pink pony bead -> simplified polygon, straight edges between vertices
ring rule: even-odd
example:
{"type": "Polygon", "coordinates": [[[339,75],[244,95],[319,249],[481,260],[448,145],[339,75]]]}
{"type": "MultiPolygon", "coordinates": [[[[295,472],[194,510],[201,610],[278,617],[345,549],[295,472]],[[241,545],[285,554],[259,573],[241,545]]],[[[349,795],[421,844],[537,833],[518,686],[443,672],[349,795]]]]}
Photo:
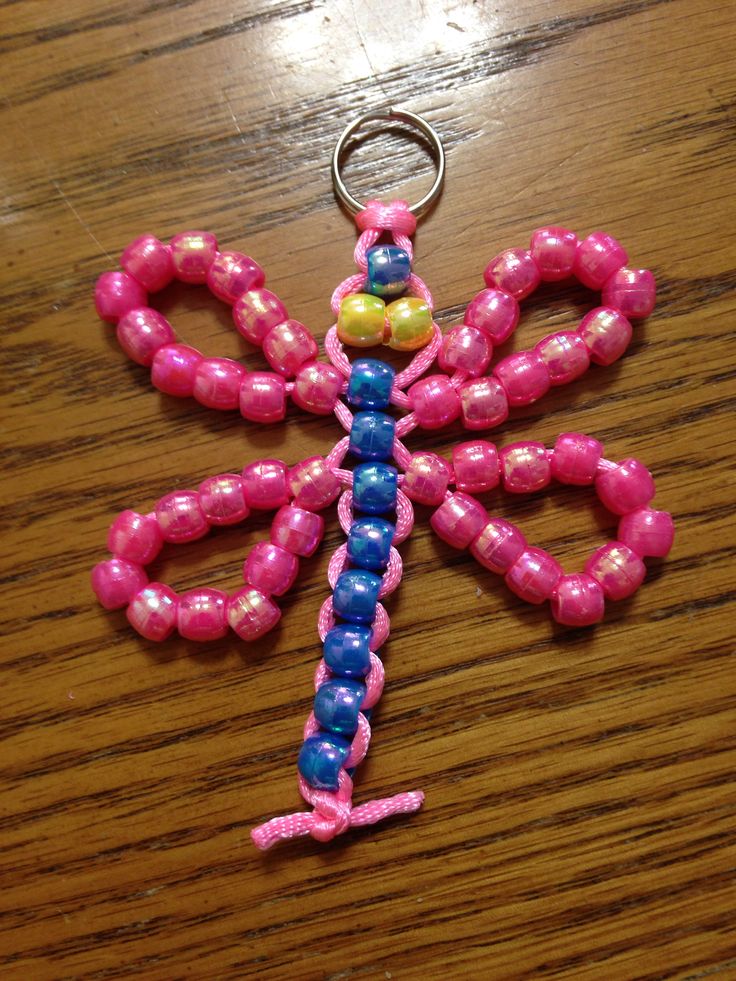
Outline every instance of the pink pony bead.
{"type": "Polygon", "coordinates": [[[286,377],[290,377],[296,374],[304,363],[315,359],[319,352],[318,346],[310,331],[303,325],[295,320],[286,320],[272,328],[263,340],[263,352],[273,370],[286,377]]]}
{"type": "Polygon", "coordinates": [[[603,452],[603,444],[592,438],[578,433],[565,433],[558,437],[552,454],[551,467],[552,476],[562,483],[580,486],[592,484],[596,477],[598,464],[603,452]]]}
{"type": "Polygon", "coordinates": [[[250,510],[247,503],[242,479],[238,474],[227,473],[208,477],[200,485],[198,491],[201,508],[209,525],[228,525],[237,523],[245,519],[248,515],[250,510]]]}
{"type": "Polygon", "coordinates": [[[137,592],[127,607],[126,614],[128,621],[139,634],[149,640],[159,642],[167,639],[176,627],[178,598],[175,592],[169,587],[160,583],[149,583],[137,592]]]}
{"type": "Polygon", "coordinates": [[[151,377],[153,385],[166,394],[177,397],[188,397],[193,394],[197,367],[202,362],[203,358],[200,352],[190,346],[178,343],[165,345],[157,350],[153,358],[151,369],[151,377]]]}
{"type": "Polygon", "coordinates": [[[483,331],[475,327],[464,325],[452,329],[445,337],[438,358],[439,367],[448,374],[458,370],[463,371],[472,376],[482,376],[490,363],[493,348],[490,337],[483,331]]]}
{"type": "Polygon", "coordinates": [[[664,557],[670,552],[674,539],[674,523],[670,513],[643,507],[625,514],[620,521],[618,531],[618,539],[642,557],[664,557]]]}
{"type": "Polygon", "coordinates": [[[641,319],[650,315],[654,309],[656,297],[656,283],[653,275],[649,270],[621,268],[610,277],[603,286],[602,295],[602,301],[604,305],[618,310],[629,319],[641,319]]]}
{"type": "Polygon", "coordinates": [[[233,307],[233,319],[238,332],[255,346],[261,346],[265,337],[273,327],[288,319],[288,314],[286,308],[277,296],[267,289],[259,288],[242,293],[235,301],[233,307]]]}
{"type": "Polygon", "coordinates": [[[272,629],[279,621],[281,614],[279,608],[273,600],[257,589],[251,586],[247,586],[231,596],[227,603],[227,620],[231,628],[242,639],[248,641],[256,640],[272,629]]]}
{"type": "Polygon", "coordinates": [[[630,342],[632,335],[632,325],[618,310],[605,306],[592,309],[581,321],[578,332],[585,344],[592,362],[601,365],[609,365],[616,361],[624,353],[630,342]]]}
{"type": "Polygon", "coordinates": [[[102,606],[110,610],[121,608],[130,602],[137,592],[147,584],[148,578],[142,566],[117,556],[99,563],[93,568],[91,575],[91,582],[93,590],[102,606]]]}
{"type": "Polygon", "coordinates": [[[297,577],[299,566],[298,559],[294,554],[278,545],[268,541],[255,544],[244,562],[243,576],[246,583],[255,587],[266,595],[281,595],[291,588],[297,577]]]}
{"type": "Polygon", "coordinates": [[[470,430],[481,430],[495,427],[508,418],[509,404],[506,390],[500,381],[493,375],[466,381],[457,389],[460,400],[463,426],[470,430]]]}
{"type": "Polygon", "coordinates": [[[285,463],[276,459],[264,459],[247,465],[242,472],[242,482],[246,501],[249,507],[259,510],[273,510],[287,503],[289,499],[288,477],[289,472],[285,463]]]}
{"type": "Polygon", "coordinates": [[[120,318],[116,330],[118,342],[123,350],[132,360],[141,365],[150,366],[156,353],[162,346],[175,343],[175,334],[168,320],[156,310],[148,307],[141,307],[129,311],[120,318]]]}
{"type": "Polygon", "coordinates": [[[596,550],[586,563],[584,571],[600,584],[606,597],[611,600],[622,600],[632,595],[642,583],[646,573],[646,569],[639,555],[626,545],[620,542],[611,542],[596,550]]]}
{"type": "Polygon", "coordinates": [[[651,472],[639,461],[632,458],[623,461],[614,468],[600,472],[595,481],[596,490],[602,504],[610,511],[618,515],[624,515],[648,503],[654,497],[655,487],[651,472]]]}
{"type": "Polygon", "coordinates": [[[549,282],[561,281],[572,275],[578,243],[577,235],[572,231],[558,226],[549,226],[535,230],[532,235],[530,249],[530,253],[539,270],[542,281],[549,282]]]}
{"type": "Polygon", "coordinates": [[[147,292],[158,292],[170,283],[174,275],[174,269],[171,247],[149,233],[137,238],[126,247],[121,257],[121,265],[125,271],[135,278],[147,292]]]}
{"type": "Polygon", "coordinates": [[[204,358],[196,365],[193,392],[196,400],[206,407],[222,410],[238,409],[239,405],[241,384],[245,374],[245,369],[239,362],[226,358],[204,358]]]}
{"type": "Polygon", "coordinates": [[[484,279],[489,288],[495,287],[509,294],[518,301],[523,299],[535,290],[541,281],[540,271],[530,252],[523,249],[513,248],[504,251],[491,260],[484,272],[484,279]]]}
{"type": "Polygon", "coordinates": [[[271,527],[271,540],[274,544],[282,547],[295,555],[305,557],[311,556],[316,550],[324,533],[324,520],[320,515],[296,506],[282,506],[276,514],[271,527]]]}
{"type": "Polygon", "coordinates": [[[594,232],[585,239],[578,245],[573,270],[576,277],[587,287],[593,289],[600,289],[609,277],[628,262],[628,256],[625,250],[615,238],[603,232],[594,232]]]}
{"type": "Polygon", "coordinates": [[[499,455],[495,445],[482,439],[457,445],[453,450],[453,465],[455,484],[459,491],[472,494],[487,491],[497,486],[499,482],[499,455]]]}
{"type": "Polygon", "coordinates": [[[527,602],[537,605],[550,598],[555,587],[563,572],[558,562],[547,552],[538,548],[526,547],[506,573],[505,580],[510,590],[527,602]]]}
{"type": "Polygon", "coordinates": [[[99,317],[107,322],[114,323],[131,310],[147,306],[147,292],[139,282],[126,272],[118,271],[111,271],[100,274],[95,285],[94,298],[95,306],[99,317]]]}
{"type": "Polygon", "coordinates": [[[515,298],[507,293],[497,289],[492,288],[480,291],[467,306],[464,317],[465,325],[476,327],[488,335],[494,345],[498,346],[506,341],[517,327],[520,314],[519,304],[515,298]]]}
{"type": "Polygon", "coordinates": [[[304,410],[319,415],[328,415],[333,411],[344,382],[343,377],[337,369],[326,363],[317,361],[312,361],[300,367],[296,376],[292,397],[295,404],[304,410]]]}
{"type": "Polygon", "coordinates": [[[179,597],[177,609],[177,626],[180,636],[195,641],[209,641],[224,637],[227,632],[226,606],[228,599],[227,594],[221,590],[210,588],[199,588],[188,591],[179,597]]]}
{"type": "Polygon", "coordinates": [[[157,501],[155,510],[156,518],[165,541],[175,543],[181,543],[196,540],[208,533],[209,525],[202,509],[198,492],[191,490],[169,492],[157,501]]]}
{"type": "Polygon", "coordinates": [[[554,618],[559,624],[575,627],[589,626],[598,622],[604,617],[605,599],[603,589],[597,581],[585,573],[563,575],[559,580],[551,599],[551,611],[554,618]]]}
{"type": "Polygon", "coordinates": [[[206,282],[209,269],[216,257],[218,245],[216,237],[210,233],[199,231],[185,231],[174,236],[170,242],[175,277],[181,281],[193,284],[202,284],[206,282]]]}
{"type": "Polygon", "coordinates": [[[462,493],[455,493],[449,496],[432,515],[430,519],[431,525],[440,538],[454,548],[461,549],[468,547],[480,533],[488,519],[487,511],[475,498],[462,493]]]}
{"type": "Polygon", "coordinates": [[[566,384],[581,376],[589,368],[590,358],[584,339],[577,333],[569,331],[555,333],[546,337],[535,346],[535,352],[545,364],[552,386],[558,386],[566,384]]]}
{"type": "Polygon", "coordinates": [[[530,493],[541,489],[549,484],[551,479],[551,467],[544,444],[532,441],[525,441],[511,444],[500,451],[501,476],[506,490],[513,493],[530,493]]]}
{"type": "Polygon", "coordinates": [[[448,425],[460,416],[461,412],[460,398],[446,375],[431,375],[416,382],[409,388],[408,393],[412,408],[421,427],[432,430],[441,428],[448,425]]]}
{"type": "Polygon", "coordinates": [[[216,297],[225,302],[232,305],[241,294],[247,291],[262,287],[265,281],[265,275],[263,269],[250,257],[238,252],[218,252],[208,269],[206,281],[210,290],[216,297]]]}
{"type": "Polygon", "coordinates": [[[413,454],[406,469],[402,488],[404,492],[411,500],[424,505],[436,506],[440,504],[444,498],[452,475],[452,470],[448,462],[441,457],[431,452],[419,452],[413,454]]]}
{"type": "Polygon", "coordinates": [[[497,574],[505,574],[517,560],[525,549],[527,544],[524,536],[516,526],[500,518],[492,518],[485,525],[470,547],[470,551],[474,558],[484,567],[497,574]]]}
{"type": "Polygon", "coordinates": [[[124,510],[115,520],[110,527],[107,539],[107,547],[114,554],[131,562],[147,565],[159,554],[163,544],[163,537],[159,526],[154,515],[143,515],[131,510],[124,510]]]}
{"type": "Polygon", "coordinates": [[[551,382],[549,373],[543,360],[533,351],[522,351],[502,359],[494,368],[494,373],[505,389],[509,404],[513,406],[521,406],[530,404],[537,400],[548,391],[551,382]]]}
{"type": "Polygon", "coordinates": [[[267,372],[249,372],[245,376],[241,384],[239,395],[240,411],[243,417],[253,422],[266,423],[272,423],[282,420],[286,413],[286,391],[285,382],[279,375],[267,372]]]}
{"type": "Polygon", "coordinates": [[[340,483],[325,459],[319,456],[313,456],[302,461],[291,468],[289,472],[289,484],[295,505],[309,511],[319,511],[330,505],[338,496],[340,492],[340,483]]]}

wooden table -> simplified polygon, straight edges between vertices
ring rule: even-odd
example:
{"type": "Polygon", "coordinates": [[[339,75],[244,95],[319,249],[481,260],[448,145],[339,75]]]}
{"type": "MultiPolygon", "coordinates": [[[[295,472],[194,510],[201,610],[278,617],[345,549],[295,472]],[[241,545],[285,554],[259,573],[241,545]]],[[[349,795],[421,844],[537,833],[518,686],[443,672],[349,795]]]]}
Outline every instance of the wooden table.
{"type": "MultiPolygon", "coordinates": [[[[736,978],[736,861],[733,468],[735,206],[734,6],[729,0],[628,0],[421,4],[208,0],[25,0],[1,4],[4,367],[3,614],[2,978],[531,979],[736,978]],[[429,531],[429,509],[419,508],[416,533],[403,548],[406,578],[391,601],[386,690],[376,713],[372,750],[356,776],[356,803],[418,787],[427,793],[423,811],[321,844],[306,838],[260,855],[248,837],[253,824],[300,807],[293,768],[320,650],[315,630],[329,556],[343,539],[332,510],[323,547],[284,602],[282,627],[259,643],[148,643],[133,635],[123,613],[102,611],[89,590],[89,569],[104,556],[106,528],[121,508],[150,509],[160,494],[270,454],[291,462],[328,449],[340,433],[336,420],[290,412],[287,423],[270,429],[156,392],[145,368],[129,363],[91,305],[92,284],[135,235],[203,227],[260,259],[290,312],[324,337],[332,288],[351,272],[355,227],[333,201],[328,162],[338,133],[361,110],[392,103],[422,113],[439,129],[449,153],[445,195],[416,235],[416,269],[433,288],[440,324],[458,323],[489,258],[547,222],[612,232],[658,277],[659,303],[623,358],[519,411],[490,438],[553,441],[562,430],[600,437],[610,458],[641,457],[656,476],[658,505],[677,516],[677,540],[669,559],[653,562],[636,598],[612,605],[597,629],[564,629],[429,531]]],[[[487,503],[574,570],[617,527],[586,489],[563,488],[525,500],[490,495],[487,503]]],[[[269,528],[265,516],[164,554],[153,572],[181,590],[198,583],[237,589],[243,555],[269,528]]],[[[418,194],[431,182],[432,160],[421,146],[383,132],[351,157],[347,173],[357,192],[418,194]]],[[[197,287],[168,289],[161,304],[185,340],[261,368],[262,355],[238,340],[225,307],[197,287]]],[[[594,302],[589,291],[563,284],[531,299],[509,351],[528,347],[548,331],[570,325],[594,302]]],[[[447,452],[467,435],[456,425],[437,434],[412,434],[408,445],[447,452]]]]}

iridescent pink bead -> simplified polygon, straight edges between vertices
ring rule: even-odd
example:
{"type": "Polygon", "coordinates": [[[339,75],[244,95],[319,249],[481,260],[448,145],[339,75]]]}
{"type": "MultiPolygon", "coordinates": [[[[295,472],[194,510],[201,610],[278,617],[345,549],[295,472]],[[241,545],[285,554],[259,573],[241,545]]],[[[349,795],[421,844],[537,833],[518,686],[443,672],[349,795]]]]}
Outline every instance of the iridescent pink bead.
{"type": "Polygon", "coordinates": [[[444,498],[452,474],[452,470],[448,462],[440,456],[430,452],[419,452],[413,454],[406,469],[402,488],[405,494],[413,501],[425,505],[436,506],[440,504],[444,498]]]}
{"type": "Polygon", "coordinates": [[[562,280],[572,275],[578,243],[577,237],[574,232],[559,226],[547,226],[534,231],[531,239],[530,252],[540,272],[542,281],[553,282],[562,280]]]}
{"type": "Polygon", "coordinates": [[[127,246],[121,257],[121,265],[125,271],[135,278],[147,292],[156,292],[162,289],[170,283],[174,275],[174,267],[172,257],[171,247],[149,233],[137,238],[127,246]]]}
{"type": "Polygon", "coordinates": [[[487,511],[477,500],[470,496],[462,493],[455,493],[449,496],[432,515],[430,519],[431,526],[441,539],[454,548],[461,549],[468,547],[480,533],[488,519],[487,511]]]}
{"type": "Polygon", "coordinates": [[[615,238],[603,232],[594,232],[581,242],[577,248],[573,270],[576,277],[586,286],[592,289],[600,289],[610,276],[627,263],[628,256],[625,250],[615,238]]]}
{"type": "Polygon", "coordinates": [[[523,299],[536,289],[541,280],[540,271],[530,252],[524,249],[513,248],[504,251],[491,260],[484,272],[484,279],[489,288],[495,287],[512,296],[518,301],[523,299]]]}
{"type": "Polygon", "coordinates": [[[558,562],[547,552],[538,548],[526,547],[506,573],[505,580],[511,591],[527,602],[538,605],[549,599],[558,581],[562,575],[562,569],[558,562]]]}
{"type": "Polygon", "coordinates": [[[470,547],[470,552],[482,566],[497,574],[505,574],[517,560],[526,547],[526,539],[519,529],[511,523],[499,518],[492,518],[486,524],[470,547]]]}
{"type": "Polygon", "coordinates": [[[237,523],[245,519],[249,513],[249,509],[246,499],[242,478],[238,474],[227,473],[209,477],[201,483],[198,490],[201,508],[209,525],[228,525],[237,523]]]}
{"type": "Polygon", "coordinates": [[[208,269],[206,282],[211,292],[221,300],[232,305],[242,293],[262,287],[265,281],[265,275],[263,269],[250,257],[238,252],[218,252],[208,269]]]}
{"type": "Polygon", "coordinates": [[[289,471],[285,463],[276,459],[264,459],[247,465],[242,472],[242,480],[246,501],[249,507],[260,510],[273,510],[287,503],[289,499],[289,490],[288,481],[289,471]]]}
{"type": "Polygon", "coordinates": [[[337,369],[326,363],[317,361],[313,361],[303,365],[299,368],[296,376],[292,393],[292,399],[296,405],[306,411],[320,415],[327,415],[332,412],[344,383],[343,377],[337,369]]]}
{"type": "Polygon", "coordinates": [[[132,360],[141,365],[150,366],[156,353],[162,346],[175,343],[175,334],[168,320],[157,311],[149,307],[141,307],[129,311],[120,318],[116,330],[118,342],[123,350],[132,360]]]}
{"type": "Polygon", "coordinates": [[[578,329],[593,362],[600,365],[609,365],[616,361],[625,351],[629,344],[632,336],[632,326],[620,312],[609,307],[599,307],[590,311],[582,320],[578,329]]]}
{"type": "Polygon", "coordinates": [[[196,366],[193,390],[193,394],[196,400],[206,407],[222,410],[238,409],[239,405],[241,384],[246,372],[244,367],[236,361],[226,358],[205,358],[196,366]]]}
{"type": "Polygon", "coordinates": [[[603,286],[602,295],[602,301],[604,305],[618,310],[629,319],[641,319],[650,315],[654,308],[656,297],[656,283],[653,275],[649,270],[621,268],[610,277],[603,286]]]}
{"type": "Polygon", "coordinates": [[[242,336],[255,345],[260,346],[266,336],[273,327],[289,318],[287,310],[279,298],[269,290],[262,288],[244,292],[235,301],[233,307],[233,319],[237,329],[242,336]]]}
{"type": "Polygon", "coordinates": [[[177,279],[186,283],[201,284],[206,283],[208,271],[215,259],[218,246],[216,237],[210,233],[199,231],[185,231],[174,236],[170,242],[174,273],[177,279]]]}
{"type": "Polygon", "coordinates": [[[458,389],[458,394],[461,402],[462,422],[465,429],[478,430],[492,428],[502,423],[508,416],[508,398],[504,387],[496,377],[488,376],[464,382],[458,389]]]}
{"type": "Polygon", "coordinates": [[[165,541],[175,543],[180,543],[196,540],[204,536],[209,531],[209,525],[202,509],[198,492],[191,490],[172,491],[165,495],[157,502],[155,510],[156,518],[165,541]]]}
{"type": "Polygon", "coordinates": [[[166,345],[158,349],[153,358],[151,370],[151,379],[154,386],[164,393],[178,397],[188,397],[193,394],[196,371],[203,358],[200,352],[190,346],[178,343],[166,345]]]}
{"type": "Polygon", "coordinates": [[[282,420],[286,413],[286,389],[284,380],[278,375],[270,372],[249,372],[245,376],[241,384],[239,396],[240,410],[243,417],[251,421],[263,423],[272,423],[282,420]]]}
{"type": "Polygon", "coordinates": [[[276,514],[271,527],[271,541],[296,555],[306,557],[311,556],[316,550],[324,534],[324,519],[318,514],[296,506],[282,506],[276,514]]]}
{"type": "Polygon", "coordinates": [[[592,484],[596,477],[598,464],[601,458],[603,450],[602,444],[596,440],[583,434],[573,433],[565,433],[558,437],[552,454],[551,467],[552,476],[562,483],[580,486],[592,484]]]}
{"type": "Polygon", "coordinates": [[[143,515],[131,510],[124,510],[115,520],[108,531],[107,546],[112,553],[132,562],[147,565],[157,556],[163,546],[163,536],[154,515],[143,515]]]}
{"type": "Polygon", "coordinates": [[[576,332],[566,331],[549,335],[537,344],[534,350],[545,364],[552,386],[558,386],[566,384],[582,375],[589,368],[590,359],[588,351],[583,338],[576,332]]]}
{"type": "Polygon", "coordinates": [[[551,599],[551,611],[554,618],[559,624],[576,627],[589,626],[598,622],[603,618],[605,607],[605,599],[603,591],[599,583],[587,574],[564,574],[558,582],[551,599]]]}
{"type": "Polygon", "coordinates": [[[273,600],[254,587],[247,586],[231,596],[227,603],[227,620],[231,628],[242,639],[248,641],[256,640],[274,627],[279,621],[281,614],[279,608],[273,600]]]}
{"type": "Polygon", "coordinates": [[[453,450],[453,460],[454,482],[459,491],[472,494],[487,491],[497,486],[499,482],[499,458],[496,445],[481,439],[456,445],[453,450]]]}
{"type": "Polygon", "coordinates": [[[452,329],[445,337],[438,358],[438,362],[441,369],[449,374],[457,370],[463,371],[472,376],[479,376],[484,373],[490,362],[493,348],[490,338],[485,332],[475,327],[464,325],[452,329]]]}
{"type": "Polygon", "coordinates": [[[486,289],[479,292],[467,306],[464,317],[464,324],[480,329],[489,336],[493,344],[497,346],[505,342],[511,335],[518,324],[520,312],[517,300],[509,294],[497,289],[486,289]]]}
{"type": "Polygon", "coordinates": [[[670,513],[644,507],[625,514],[620,520],[617,538],[641,556],[665,557],[671,549],[674,539],[674,523],[670,513]]]}
{"type": "Polygon", "coordinates": [[[138,591],[146,585],[148,578],[142,566],[117,556],[99,563],[93,568],[91,575],[91,582],[93,590],[102,606],[110,610],[120,608],[128,604],[138,591]]]}
{"type": "Polygon", "coordinates": [[[460,398],[457,392],[446,375],[431,375],[416,382],[409,388],[408,393],[412,408],[420,427],[427,429],[437,429],[448,425],[460,416],[461,412],[460,398]]]}
{"type": "Polygon", "coordinates": [[[522,351],[502,359],[494,368],[494,373],[504,387],[510,405],[519,406],[530,404],[537,400],[547,392],[550,386],[550,375],[544,362],[535,351],[522,351]]]}
{"type": "Polygon", "coordinates": [[[612,469],[599,472],[595,482],[596,491],[602,504],[612,513],[623,515],[635,510],[646,504],[654,497],[655,487],[652,475],[642,463],[635,459],[626,459],[612,469]]]}
{"type": "Polygon", "coordinates": [[[506,490],[513,493],[529,493],[534,492],[548,485],[551,479],[551,467],[544,444],[532,441],[524,441],[511,444],[500,451],[501,476],[506,490]]]}
{"type": "Polygon", "coordinates": [[[99,317],[107,322],[114,323],[131,310],[147,306],[147,292],[139,282],[126,272],[118,271],[112,271],[101,274],[98,278],[95,286],[94,297],[95,306],[99,317]]]}
{"type": "Polygon", "coordinates": [[[298,559],[294,554],[282,547],[269,541],[263,541],[253,546],[244,563],[243,574],[245,583],[255,587],[265,594],[281,595],[290,589],[296,579],[299,567],[298,559]]]}
{"type": "Polygon", "coordinates": [[[324,509],[336,499],[340,492],[340,484],[324,458],[317,456],[313,456],[302,461],[291,468],[289,472],[289,484],[295,505],[310,511],[318,511],[324,509]]]}
{"type": "Polygon", "coordinates": [[[626,545],[620,542],[611,542],[596,550],[585,564],[584,571],[600,584],[606,597],[612,600],[621,600],[630,596],[638,589],[645,577],[646,569],[639,555],[626,545]]]}
{"type": "Polygon", "coordinates": [[[180,636],[195,641],[209,641],[224,637],[227,632],[226,606],[228,599],[227,594],[221,590],[210,588],[199,588],[188,591],[179,597],[177,608],[177,626],[180,636]]]}
{"type": "Polygon", "coordinates": [[[303,364],[316,358],[319,352],[318,346],[310,331],[300,322],[289,319],[272,328],[263,340],[263,352],[271,367],[277,372],[287,377],[295,375],[303,364]]]}
{"type": "Polygon", "coordinates": [[[170,587],[160,583],[150,583],[136,593],[126,611],[127,620],[139,634],[148,640],[160,642],[170,636],[176,626],[178,597],[170,587]]]}

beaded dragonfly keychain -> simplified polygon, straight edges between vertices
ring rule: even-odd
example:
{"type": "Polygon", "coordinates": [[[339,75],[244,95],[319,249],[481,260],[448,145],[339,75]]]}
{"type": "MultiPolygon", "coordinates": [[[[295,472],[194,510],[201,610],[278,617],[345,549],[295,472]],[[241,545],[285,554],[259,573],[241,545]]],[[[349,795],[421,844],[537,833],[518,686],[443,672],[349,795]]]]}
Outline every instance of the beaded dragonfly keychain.
{"type": "Polygon", "coordinates": [[[359,272],[338,285],[330,303],[336,322],[324,338],[328,362],[318,360],[318,344],[306,326],[290,318],[255,260],[238,252],[219,250],[215,235],[199,231],[180,232],[166,245],[150,234],[138,238],[121,254],[122,271],[102,273],[95,287],[95,304],[101,319],[115,324],[121,348],[137,363],[150,367],[153,386],[174,397],[192,397],[213,410],[238,411],[252,423],[283,421],[289,399],[306,412],[335,416],[347,434],[327,453],[289,466],[277,459],[259,460],[241,471],[208,477],[197,488],[166,493],[148,514],[124,510],[110,526],[107,543],[112,556],[92,570],[92,588],[106,609],[126,608],[129,623],[146,639],[163,642],[174,630],[193,641],[215,641],[231,629],[247,642],[265,635],[281,618],[277,601],[296,581],[300,557],[313,555],[324,533],[322,511],[334,503],[347,541],[332,555],[327,572],[331,591],[318,614],[318,633],[324,649],[314,677],[315,696],[297,763],[300,793],[313,809],[269,820],[251,833],[258,849],[304,834],[325,842],[351,827],[376,823],[388,815],[417,811],[424,799],[418,790],[354,807],[352,772],[366,755],[371,735],[370,716],[385,684],[381,651],[389,635],[389,617],[381,601],[397,588],[403,572],[398,546],[412,533],[415,502],[436,508],[429,522],[439,537],[454,548],[467,549],[484,568],[502,576],[514,594],[535,605],[548,601],[555,621],[580,628],[602,620],[605,602],[629,597],[645,579],[644,557],[667,555],[675,532],[670,514],[649,507],[655,491],[652,476],[639,460],[607,461],[598,440],[580,433],[563,433],[550,450],[537,441],[516,442],[501,449],[476,437],[455,447],[450,462],[431,452],[411,453],[402,440],[415,428],[440,429],[459,419],[472,434],[502,425],[512,408],[536,402],[552,387],[570,383],[594,364],[608,366],[623,354],[632,336],[631,321],[649,316],[655,304],[655,282],[650,271],[629,268],[627,252],[612,236],[596,231],[580,241],[574,232],[554,225],[534,231],[529,249],[511,248],[494,257],[483,272],[486,285],[467,305],[463,323],[443,335],[433,318],[433,295],[413,269],[412,235],[418,218],[435,202],[444,181],[445,154],[437,133],[424,119],[405,110],[366,113],[345,129],[336,146],[331,169],[337,198],[354,216],[360,234],[353,254],[359,272]],[[581,573],[567,574],[549,553],[529,545],[514,524],[490,515],[474,495],[498,487],[513,494],[536,493],[552,482],[594,486],[603,505],[620,518],[617,540],[594,551],[581,573]],[[430,143],[438,170],[433,186],[417,204],[356,201],[340,176],[343,148],[361,126],[373,121],[395,120],[418,129],[430,143]],[[244,586],[230,595],[205,586],[178,595],[164,583],[149,582],[144,568],[166,544],[202,538],[211,527],[242,522],[252,510],[276,510],[269,539],[252,547],[244,563],[244,586]],[[262,349],[271,371],[248,371],[236,360],[208,357],[177,341],[169,322],[148,304],[148,296],[175,280],[204,284],[231,308],[239,334],[262,349]],[[487,374],[493,352],[516,330],[522,301],[541,283],[573,277],[603,297],[576,328],[548,335],[531,350],[503,356],[487,374]],[[347,358],[344,345],[368,350],[382,344],[414,355],[403,371],[373,357],[347,358]],[[348,455],[358,462],[351,471],[342,466],[348,455]]]}

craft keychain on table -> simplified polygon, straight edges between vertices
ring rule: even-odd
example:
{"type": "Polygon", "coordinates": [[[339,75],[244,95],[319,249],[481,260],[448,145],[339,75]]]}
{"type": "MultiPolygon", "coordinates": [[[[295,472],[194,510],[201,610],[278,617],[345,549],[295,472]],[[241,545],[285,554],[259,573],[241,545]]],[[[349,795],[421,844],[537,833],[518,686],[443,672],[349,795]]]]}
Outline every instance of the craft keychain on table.
{"type": "Polygon", "coordinates": [[[598,440],[580,433],[563,433],[551,449],[536,441],[517,442],[501,449],[480,438],[455,446],[450,462],[431,452],[410,452],[402,441],[414,428],[439,429],[459,419],[471,433],[500,426],[512,408],[536,402],[552,387],[572,382],[593,364],[609,365],[624,353],[632,334],[631,321],[651,314],[656,285],[650,271],[629,268],[626,250],[611,236],[597,231],[581,240],[569,229],[551,225],[533,232],[529,249],[512,248],[498,254],[484,270],[486,286],[467,306],[463,323],[443,335],[433,318],[433,295],[413,269],[412,235],[418,218],[435,202],[444,181],[445,159],[441,141],[427,121],[407,111],[369,112],[347,127],[334,150],[332,173],[338,199],[354,215],[360,234],[353,254],[359,271],[336,287],[330,303],[336,322],[324,339],[329,363],[319,360],[316,339],[265,286],[264,270],[248,255],[220,250],[214,234],[197,231],[179,233],[166,245],[150,234],[135,240],[121,255],[122,271],[103,273],[95,288],[98,315],[116,325],[121,348],[137,363],[150,367],[153,385],[170,396],[193,397],[209,408],[240,412],[251,423],[274,423],[285,419],[288,400],[312,414],[335,415],[347,433],[324,457],[314,456],[292,466],[270,458],[204,480],[197,489],[165,493],[150,513],[122,512],[111,526],[107,545],[113,556],[94,567],[91,584],[106,609],[126,607],[129,623],[146,639],[163,642],[174,630],[191,641],[217,640],[230,629],[249,642],[273,628],[281,616],[276,600],[296,582],[300,557],[313,555],[324,533],[322,511],[335,502],[347,541],[332,555],[327,572],[332,593],[319,611],[318,630],[324,653],[315,673],[315,697],[298,760],[299,790],[313,810],[273,819],[251,832],[255,845],[264,850],[278,840],[308,834],[324,842],[347,829],[420,808],[424,796],[416,791],[353,807],[352,771],[366,755],[370,737],[369,713],[381,696],[385,673],[379,653],[389,635],[389,617],[381,600],[395,590],[403,576],[399,546],[414,527],[413,502],[436,507],[429,522],[438,535],[454,548],[468,549],[481,565],[502,576],[514,594],[535,605],[549,601],[553,618],[566,626],[589,626],[603,619],[605,601],[629,597],[645,579],[644,557],[667,555],[674,535],[670,514],[650,508],[655,488],[650,472],[638,460],[608,461],[598,440]],[[549,553],[529,545],[517,527],[490,514],[473,495],[500,487],[513,494],[538,492],[552,481],[594,487],[603,505],[620,518],[617,540],[596,550],[580,573],[567,574],[549,553]],[[339,173],[344,146],[361,125],[374,120],[396,120],[417,128],[430,142],[438,169],[433,186],[419,202],[361,203],[350,194],[339,173]],[[166,544],[202,538],[212,526],[241,523],[252,510],[276,510],[269,539],[253,546],[244,562],[244,586],[231,594],[203,586],[178,595],[164,583],[149,582],[144,569],[166,544]],[[236,360],[205,356],[176,339],[170,323],[148,304],[148,297],[174,280],[205,285],[232,308],[236,329],[262,351],[272,371],[248,371],[236,360]],[[529,350],[501,358],[487,375],[494,348],[509,339],[519,321],[519,303],[541,283],[573,277],[602,295],[602,304],[589,311],[577,328],[548,335],[529,350]],[[371,356],[348,361],[343,345],[367,349],[383,344],[415,355],[401,372],[371,356]],[[352,471],[342,468],[348,454],[358,462],[352,471]],[[407,411],[398,421],[387,409],[407,411]],[[436,360],[441,370],[425,376],[436,360]]]}

